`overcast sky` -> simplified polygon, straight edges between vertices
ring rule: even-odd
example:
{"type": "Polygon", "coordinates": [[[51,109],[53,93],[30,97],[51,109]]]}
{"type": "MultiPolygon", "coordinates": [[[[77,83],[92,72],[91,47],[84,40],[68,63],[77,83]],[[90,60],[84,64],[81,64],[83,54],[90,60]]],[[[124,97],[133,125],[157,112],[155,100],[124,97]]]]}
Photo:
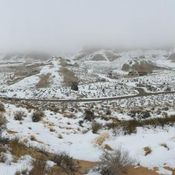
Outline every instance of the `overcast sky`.
{"type": "Polygon", "coordinates": [[[145,47],[158,47],[175,46],[175,0],[0,0],[0,50],[14,51],[33,50],[56,52],[65,51],[70,51],[78,49],[85,46],[94,47],[92,46],[107,47],[122,47],[126,48],[145,47]]]}

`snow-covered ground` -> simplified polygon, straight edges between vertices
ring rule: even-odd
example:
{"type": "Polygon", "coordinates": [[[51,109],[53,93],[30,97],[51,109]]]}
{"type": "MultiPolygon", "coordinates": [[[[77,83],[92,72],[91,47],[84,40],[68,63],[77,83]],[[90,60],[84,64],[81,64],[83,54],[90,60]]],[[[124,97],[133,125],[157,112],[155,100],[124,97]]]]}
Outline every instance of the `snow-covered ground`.
{"type": "MultiPolygon", "coordinates": [[[[135,132],[128,134],[124,134],[120,128],[107,128],[106,126],[112,122],[117,121],[143,120],[150,119],[171,117],[175,115],[175,94],[159,94],[161,95],[151,96],[139,97],[114,101],[74,103],[64,103],[51,104],[47,102],[42,103],[30,102],[29,106],[34,106],[30,110],[23,101],[13,104],[15,102],[4,102],[5,108],[4,116],[7,120],[6,128],[3,132],[3,136],[10,139],[18,138],[23,143],[28,146],[35,147],[53,153],[65,152],[76,159],[92,161],[93,162],[98,161],[105,148],[105,144],[114,150],[121,147],[129,152],[130,156],[136,160],[140,165],[151,169],[156,168],[159,173],[166,175],[173,173],[165,167],[175,169],[175,158],[174,154],[175,150],[175,128],[173,124],[162,127],[158,126],[149,126],[137,127],[135,132]],[[34,108],[44,111],[44,117],[38,122],[33,122],[32,119],[34,108]],[[93,119],[88,121],[85,117],[85,110],[93,112],[93,119]],[[16,120],[14,117],[18,111],[23,111],[24,115],[22,120],[16,120]],[[98,131],[93,132],[93,121],[101,125],[98,131]],[[147,146],[152,152],[146,156],[144,150],[147,146]],[[103,138],[101,143],[97,142],[101,138],[103,138]]],[[[142,88],[146,92],[175,91],[175,62],[168,58],[174,51],[160,50],[115,51],[113,50],[99,50],[91,52],[82,52],[71,58],[66,58],[64,65],[61,58],[57,57],[49,58],[43,61],[39,60],[33,62],[29,59],[26,64],[26,59],[15,57],[11,58],[8,63],[4,61],[4,55],[0,61],[1,67],[5,71],[0,71],[0,96],[27,98],[63,99],[92,98],[111,97],[133,95],[140,93],[137,88],[142,88]],[[143,61],[152,65],[156,68],[144,76],[135,75],[129,76],[129,71],[123,70],[123,65],[127,64],[131,67],[143,61]],[[73,90],[65,84],[63,72],[60,71],[63,66],[74,73],[78,80],[78,91],[73,90]],[[15,70],[19,68],[19,64],[27,66],[31,64],[35,67],[37,71],[26,72],[24,77],[15,70]],[[47,76],[46,82],[48,86],[44,87],[37,87],[42,76],[47,76]],[[12,64],[16,68],[11,68],[12,64]]],[[[33,158],[28,155],[22,157],[17,161],[13,163],[11,152],[7,152],[7,162],[0,162],[0,172],[10,175],[19,170],[22,171],[28,165],[29,171],[32,166],[31,162],[33,158]]]]}
{"type": "MultiPolygon", "coordinates": [[[[77,98],[81,97],[86,98],[91,98],[108,97],[136,94],[135,87],[144,87],[147,91],[158,92],[156,91],[174,90],[175,78],[174,77],[175,62],[169,59],[169,56],[174,53],[173,50],[148,50],[122,51],[123,52],[108,50],[100,50],[90,53],[82,54],[81,52],[77,55],[71,58],[65,58],[65,65],[61,65],[62,58],[56,57],[49,58],[43,61],[38,60],[30,62],[30,58],[26,61],[20,57],[15,56],[10,59],[12,61],[14,58],[14,62],[9,62],[1,65],[3,71],[0,72],[0,78],[1,76],[0,85],[1,88],[0,95],[10,97],[33,98],[77,98]],[[63,66],[67,66],[65,67],[76,74],[74,75],[78,78],[79,86],[79,92],[72,91],[70,86],[65,86],[62,73],[59,69],[63,66]],[[142,62],[150,64],[155,67],[152,72],[144,76],[128,76],[128,71],[132,71],[134,65],[142,62]],[[38,64],[39,73],[31,75],[24,77],[18,77],[16,71],[22,69],[18,65],[31,66],[31,62],[35,68],[38,64]],[[49,78],[48,83],[50,84],[46,87],[37,88],[37,84],[40,80],[40,77],[48,74],[49,78]],[[123,66],[126,65],[130,66],[130,70],[123,70],[123,66]],[[15,67],[15,60],[16,62],[16,70],[15,67]],[[13,83],[8,84],[9,81],[13,83]]],[[[4,63],[4,59],[2,59],[0,63],[4,63]]],[[[30,68],[26,70],[30,73],[30,68]]]]}
{"type": "MultiPolygon", "coordinates": [[[[6,110],[5,115],[8,122],[6,128],[7,129],[3,132],[3,136],[11,139],[18,138],[22,142],[29,146],[36,147],[54,153],[65,152],[76,159],[92,161],[98,161],[104,149],[105,145],[109,145],[114,150],[121,147],[129,152],[130,156],[134,158],[141,166],[147,167],[151,169],[156,167],[159,169],[157,171],[162,173],[166,175],[172,173],[169,171],[163,168],[167,166],[171,168],[175,168],[175,159],[174,155],[175,141],[175,131],[174,126],[166,126],[163,128],[157,127],[141,128],[137,128],[137,132],[129,135],[123,135],[120,130],[114,133],[112,130],[107,130],[104,126],[97,133],[93,133],[91,129],[92,122],[84,120],[84,113],[79,111],[72,113],[71,117],[67,117],[70,112],[59,113],[55,113],[48,110],[44,111],[45,115],[40,122],[32,122],[32,116],[33,110],[28,111],[26,108],[18,107],[10,104],[6,104],[6,110]],[[26,116],[20,121],[14,119],[14,114],[19,111],[23,111],[26,116]],[[145,156],[144,147],[149,147],[152,151],[150,155],[145,156]],[[104,141],[100,144],[98,144],[98,138],[105,136],[104,141]],[[83,119],[84,121],[81,126],[80,123],[83,119]]],[[[112,120],[106,121],[97,117],[95,120],[100,123],[104,125],[112,120]]],[[[170,114],[174,114],[175,110],[171,109],[170,114]]],[[[127,114],[123,114],[123,118],[127,118],[127,114]]]]}
{"type": "Polygon", "coordinates": [[[0,167],[1,175],[13,175],[17,172],[27,171],[25,172],[27,172],[31,170],[32,168],[32,159],[31,157],[26,155],[26,156],[21,157],[18,161],[19,162],[13,162],[13,159],[11,154],[6,153],[4,156],[6,157],[6,159],[4,163],[0,163],[0,167]]]}

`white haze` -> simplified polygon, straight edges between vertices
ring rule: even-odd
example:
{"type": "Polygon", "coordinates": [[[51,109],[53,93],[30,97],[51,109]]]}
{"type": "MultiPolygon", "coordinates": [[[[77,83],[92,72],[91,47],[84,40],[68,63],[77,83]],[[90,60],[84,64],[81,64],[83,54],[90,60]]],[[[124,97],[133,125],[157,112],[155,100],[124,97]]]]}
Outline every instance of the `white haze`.
{"type": "Polygon", "coordinates": [[[54,52],[71,52],[86,46],[93,47],[135,48],[169,47],[174,47],[175,43],[175,0],[0,0],[0,50],[9,52],[20,51],[29,51],[33,50],[37,51],[54,52]]]}

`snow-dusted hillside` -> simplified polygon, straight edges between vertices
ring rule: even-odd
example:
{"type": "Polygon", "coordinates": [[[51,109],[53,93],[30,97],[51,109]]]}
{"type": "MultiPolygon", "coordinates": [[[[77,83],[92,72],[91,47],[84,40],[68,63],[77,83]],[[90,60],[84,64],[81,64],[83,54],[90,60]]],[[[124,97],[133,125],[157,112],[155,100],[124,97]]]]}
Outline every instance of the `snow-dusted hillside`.
{"type": "MultiPolygon", "coordinates": [[[[175,109],[173,105],[170,108],[171,103],[167,104],[161,104],[154,108],[153,105],[143,107],[141,99],[137,99],[141,106],[128,108],[127,104],[124,105],[120,100],[117,105],[115,102],[107,103],[90,103],[56,104],[51,104],[44,102],[41,104],[19,102],[18,104],[13,104],[5,103],[5,112],[1,112],[5,117],[7,121],[6,128],[3,132],[2,136],[11,140],[17,140],[29,147],[46,151],[55,154],[66,152],[75,159],[94,162],[98,161],[104,150],[111,152],[113,150],[120,148],[128,151],[130,156],[136,160],[135,164],[152,169],[157,168],[156,171],[166,175],[171,174],[171,170],[165,168],[165,167],[174,168],[174,148],[175,144],[174,139],[174,120],[168,124],[162,125],[159,121],[161,117],[164,122],[168,119],[173,117],[175,113],[175,109]],[[137,127],[130,130],[129,125],[130,121],[139,121],[143,123],[142,127],[137,127]],[[36,111],[44,111],[40,119],[36,122],[33,117],[36,111]],[[149,148],[151,151],[147,156],[145,152],[145,148],[149,148]],[[85,111],[92,111],[90,115],[85,111]],[[126,126],[122,124],[122,122],[126,122],[126,126]],[[144,124],[144,122],[149,122],[149,124],[144,124]],[[156,123],[156,117],[159,120],[156,123]],[[120,103],[122,107],[119,107],[120,103]]],[[[3,165],[5,163],[0,163],[0,167],[5,168],[4,166],[11,168],[16,164],[3,165]]],[[[20,163],[15,163],[19,165],[12,170],[12,174],[16,171],[21,169],[20,163]]],[[[13,157],[9,161],[14,163],[14,155],[10,151],[6,153],[13,157]]],[[[30,162],[31,158],[29,157],[22,160],[25,161],[30,162]]]]}
{"type": "Polygon", "coordinates": [[[1,69],[0,74],[1,79],[0,84],[1,89],[0,94],[3,96],[13,97],[32,98],[92,98],[107,97],[120,96],[128,94],[136,94],[135,87],[139,86],[154,92],[170,89],[174,90],[174,74],[175,64],[173,60],[173,50],[144,50],[126,51],[104,50],[99,50],[90,52],[82,51],[72,57],[67,58],[55,57],[50,57],[42,59],[25,57],[19,56],[15,56],[5,59],[8,56],[2,55],[0,62],[1,69]],[[71,90],[71,85],[75,80],[79,85],[79,91],[71,90]]]}
{"type": "MultiPolygon", "coordinates": [[[[142,168],[145,167],[154,171],[155,174],[171,175],[175,167],[175,159],[174,152],[175,142],[174,138],[175,114],[175,73],[174,50],[143,50],[127,51],[105,50],[94,50],[92,51],[82,51],[72,57],[61,58],[56,56],[43,59],[28,59],[28,57],[7,57],[2,55],[0,61],[0,97],[13,97],[14,99],[1,99],[0,106],[0,119],[6,118],[5,125],[0,133],[1,139],[5,139],[5,151],[0,153],[0,170],[6,175],[7,171],[9,175],[13,175],[17,172],[21,172],[25,170],[28,174],[35,166],[33,162],[37,160],[39,154],[45,162],[46,152],[48,157],[46,165],[52,168],[58,165],[50,154],[55,156],[63,152],[67,153],[76,160],[90,161],[94,166],[99,160],[104,150],[112,154],[114,150],[121,148],[129,152],[129,156],[136,160],[134,165],[142,168]],[[106,98],[98,102],[90,101],[86,102],[76,101],[76,99],[97,99],[104,97],[106,98]],[[68,99],[67,101],[56,102],[50,102],[46,99],[68,99]],[[31,98],[31,101],[19,100],[15,101],[16,98],[23,98],[27,99],[31,98]],[[108,99],[111,97],[121,97],[126,96],[124,99],[108,99]],[[130,95],[139,95],[132,98],[126,98],[130,95]],[[44,101],[34,101],[34,99],[45,99],[44,101]],[[17,148],[23,148],[22,154],[17,148]],[[68,100],[75,99],[74,102],[68,100]],[[159,92],[163,92],[155,95],[154,94],[159,92]],[[162,93],[164,92],[173,92],[171,93],[162,93]]],[[[88,170],[93,168],[92,164],[88,169],[80,174],[87,174],[88,170]]],[[[98,173],[92,170],[88,173],[97,175],[98,173]]]]}

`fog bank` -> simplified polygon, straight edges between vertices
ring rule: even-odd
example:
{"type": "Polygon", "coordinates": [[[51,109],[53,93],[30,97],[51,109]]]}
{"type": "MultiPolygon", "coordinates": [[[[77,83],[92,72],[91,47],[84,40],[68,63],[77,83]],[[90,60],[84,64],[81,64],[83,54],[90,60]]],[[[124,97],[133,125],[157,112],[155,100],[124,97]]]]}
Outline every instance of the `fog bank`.
{"type": "Polygon", "coordinates": [[[70,52],[75,51],[85,46],[92,47],[136,48],[169,47],[174,47],[175,43],[175,0],[0,0],[0,51],[7,51],[11,52],[18,51],[39,51],[59,53],[60,52],[70,52]]]}

